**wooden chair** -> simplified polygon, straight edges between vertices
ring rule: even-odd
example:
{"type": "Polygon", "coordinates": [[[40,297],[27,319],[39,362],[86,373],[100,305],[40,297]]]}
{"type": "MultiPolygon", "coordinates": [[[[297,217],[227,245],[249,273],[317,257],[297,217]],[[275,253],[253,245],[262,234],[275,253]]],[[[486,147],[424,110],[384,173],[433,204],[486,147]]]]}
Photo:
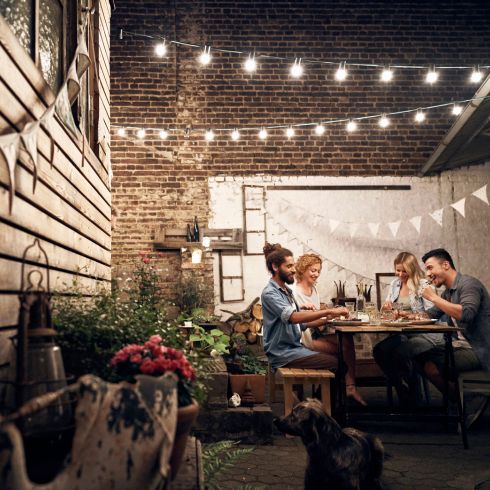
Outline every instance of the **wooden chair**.
{"type": "Polygon", "coordinates": [[[463,419],[465,419],[465,415],[464,394],[469,394],[482,395],[490,398],[490,371],[478,370],[474,370],[472,371],[460,372],[458,378],[459,387],[463,410],[463,419]]]}
{"type": "Polygon", "coordinates": [[[331,415],[331,407],[330,380],[336,376],[332,371],[326,370],[303,369],[295,368],[279,368],[277,371],[278,377],[282,380],[284,387],[284,412],[286,416],[292,411],[294,404],[293,384],[299,384],[303,385],[308,384],[320,384],[321,390],[322,404],[327,414],[331,415]]]}

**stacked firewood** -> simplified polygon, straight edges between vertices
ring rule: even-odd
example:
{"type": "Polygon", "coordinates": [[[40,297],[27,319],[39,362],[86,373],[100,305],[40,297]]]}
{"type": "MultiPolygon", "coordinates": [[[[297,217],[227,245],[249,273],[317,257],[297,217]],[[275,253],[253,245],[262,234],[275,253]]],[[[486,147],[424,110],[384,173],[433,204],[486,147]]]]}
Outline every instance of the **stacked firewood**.
{"type": "Polygon", "coordinates": [[[220,310],[231,315],[225,322],[231,326],[233,333],[238,333],[243,334],[246,338],[248,343],[252,344],[256,343],[262,328],[262,322],[263,316],[262,311],[262,307],[258,302],[260,297],[256,297],[252,302],[245,310],[236,313],[228,310],[220,310]]]}

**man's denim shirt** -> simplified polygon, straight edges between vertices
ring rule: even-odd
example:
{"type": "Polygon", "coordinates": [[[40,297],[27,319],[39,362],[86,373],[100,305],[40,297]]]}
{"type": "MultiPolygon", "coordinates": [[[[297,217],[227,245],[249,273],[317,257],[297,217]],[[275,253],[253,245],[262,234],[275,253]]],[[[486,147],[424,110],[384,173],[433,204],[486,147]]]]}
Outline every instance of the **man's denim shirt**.
{"type": "MultiPolygon", "coordinates": [[[[463,305],[462,318],[458,322],[458,326],[462,328],[464,335],[470,344],[485,370],[490,370],[490,298],[488,292],[483,284],[479,280],[474,277],[457,273],[456,278],[451,288],[446,289],[442,294],[442,298],[453,303],[463,305]]],[[[439,318],[445,313],[435,306],[427,312],[433,318],[439,318]]]]}
{"type": "Polygon", "coordinates": [[[286,286],[287,291],[281,288],[272,278],[262,292],[261,299],[263,314],[263,320],[264,348],[273,369],[281,367],[296,359],[313,355],[316,353],[304,347],[300,342],[302,329],[307,328],[302,324],[293,324],[289,321],[291,314],[299,309],[293,298],[291,290],[286,286]]]}

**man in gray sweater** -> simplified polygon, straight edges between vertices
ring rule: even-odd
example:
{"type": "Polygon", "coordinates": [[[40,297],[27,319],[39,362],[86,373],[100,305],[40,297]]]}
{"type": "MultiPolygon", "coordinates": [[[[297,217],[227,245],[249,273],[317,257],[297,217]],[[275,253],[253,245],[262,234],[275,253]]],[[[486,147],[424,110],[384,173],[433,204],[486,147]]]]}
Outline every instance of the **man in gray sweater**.
{"type": "MultiPolygon", "coordinates": [[[[462,329],[458,338],[453,342],[456,368],[458,372],[481,369],[490,371],[490,298],[487,290],[483,284],[476,278],[457,272],[450,254],[444,249],[440,248],[429,251],[421,258],[425,265],[428,277],[434,286],[438,287],[445,286],[445,291],[439,297],[433,288],[427,287],[422,290],[422,296],[435,305],[427,311],[430,318],[439,318],[445,315],[449,318],[449,323],[462,329]]],[[[439,346],[432,349],[425,357],[424,372],[430,380],[441,392],[444,388],[443,368],[444,364],[444,347],[439,346]]],[[[467,426],[471,425],[484,410],[488,401],[486,397],[477,397],[468,404],[467,426]]],[[[454,390],[458,387],[452,386],[449,390],[454,390]]]]}

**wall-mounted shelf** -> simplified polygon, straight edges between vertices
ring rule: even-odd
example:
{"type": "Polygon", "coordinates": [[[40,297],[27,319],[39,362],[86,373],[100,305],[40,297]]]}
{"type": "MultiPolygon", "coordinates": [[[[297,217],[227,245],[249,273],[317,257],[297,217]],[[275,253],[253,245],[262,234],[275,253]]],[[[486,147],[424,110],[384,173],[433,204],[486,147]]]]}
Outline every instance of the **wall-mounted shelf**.
{"type": "MultiPolygon", "coordinates": [[[[227,250],[234,250],[238,251],[243,249],[243,233],[242,229],[234,228],[211,229],[202,227],[200,231],[201,237],[209,237],[211,241],[209,248],[214,251],[227,250]]],[[[161,229],[154,242],[154,249],[167,251],[174,250],[179,250],[183,248],[204,248],[201,242],[187,242],[187,230],[184,228],[173,228],[171,229],[161,229]]]]}

